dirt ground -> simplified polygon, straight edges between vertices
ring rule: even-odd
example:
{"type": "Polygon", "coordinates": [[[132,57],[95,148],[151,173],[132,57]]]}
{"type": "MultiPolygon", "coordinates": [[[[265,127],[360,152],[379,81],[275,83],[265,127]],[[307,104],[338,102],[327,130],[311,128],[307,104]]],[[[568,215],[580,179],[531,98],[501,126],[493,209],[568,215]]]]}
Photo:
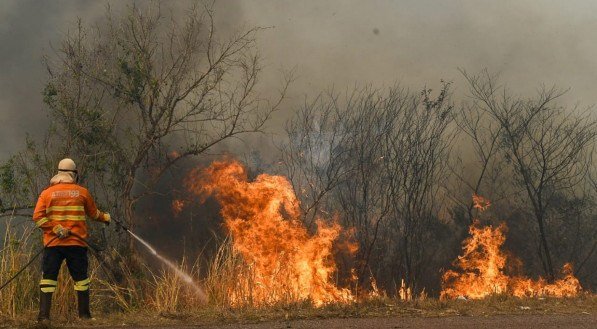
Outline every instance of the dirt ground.
{"type": "MultiPolygon", "coordinates": [[[[95,312],[95,321],[81,321],[72,314],[66,318],[57,317],[52,323],[55,328],[74,329],[114,329],[135,328],[158,329],[189,329],[193,328],[220,329],[238,328],[243,329],[294,329],[317,328],[331,329],[358,328],[372,329],[383,328],[429,328],[433,329],[502,328],[525,329],[538,328],[542,329],[563,328],[588,328],[597,329],[597,295],[583,295],[576,298],[533,298],[523,299],[504,296],[494,296],[481,300],[470,301],[426,299],[408,302],[385,299],[373,300],[366,303],[342,304],[332,304],[317,308],[305,304],[273,306],[266,308],[203,308],[179,312],[156,312],[152,310],[138,310],[130,312],[95,312]]],[[[37,313],[34,309],[15,318],[0,317],[0,328],[31,328],[37,313]]]]}
{"type": "MultiPolygon", "coordinates": [[[[141,327],[148,329],[189,329],[193,328],[214,329],[231,329],[235,328],[246,329],[301,329],[314,328],[337,329],[354,328],[377,329],[387,328],[391,329],[400,328],[414,328],[447,329],[451,328],[466,329],[500,328],[515,329],[522,329],[539,328],[543,329],[562,328],[597,328],[597,315],[575,314],[571,315],[503,315],[482,317],[476,316],[461,316],[428,318],[414,317],[368,318],[340,318],[266,322],[254,324],[238,324],[198,326],[166,327],[141,327]]],[[[111,327],[114,329],[119,327],[111,327]]]]}

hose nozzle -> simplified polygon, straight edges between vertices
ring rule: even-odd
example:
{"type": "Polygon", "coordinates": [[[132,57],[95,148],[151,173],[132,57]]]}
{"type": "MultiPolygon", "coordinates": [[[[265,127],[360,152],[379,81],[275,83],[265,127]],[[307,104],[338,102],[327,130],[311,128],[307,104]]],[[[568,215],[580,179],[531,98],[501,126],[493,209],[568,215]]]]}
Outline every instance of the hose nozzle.
{"type": "Polygon", "coordinates": [[[126,231],[129,231],[129,228],[124,224],[120,221],[114,218],[112,220],[116,225],[116,229],[118,232],[118,229],[122,229],[126,231]]]}

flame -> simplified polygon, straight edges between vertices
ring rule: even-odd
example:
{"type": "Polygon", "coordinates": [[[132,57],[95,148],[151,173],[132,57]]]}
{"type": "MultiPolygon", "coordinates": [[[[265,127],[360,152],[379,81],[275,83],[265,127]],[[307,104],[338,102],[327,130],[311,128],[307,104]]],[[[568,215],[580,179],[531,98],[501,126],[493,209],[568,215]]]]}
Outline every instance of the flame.
{"type": "Polygon", "coordinates": [[[475,299],[482,298],[495,293],[506,293],[509,279],[502,271],[506,264],[506,258],[500,249],[505,240],[504,232],[505,228],[504,223],[494,230],[491,226],[482,228],[475,222],[470,226],[469,231],[470,237],[464,241],[463,250],[463,255],[458,257],[454,264],[460,271],[454,271],[450,270],[445,273],[442,278],[442,287],[441,298],[455,298],[459,296],[465,296],[475,299]]]}
{"type": "MultiPolygon", "coordinates": [[[[331,281],[337,267],[333,261],[332,246],[341,233],[341,227],[336,223],[330,224],[317,220],[317,233],[310,235],[301,221],[299,203],[293,191],[291,184],[285,177],[263,174],[259,175],[254,181],[250,182],[245,168],[236,161],[213,162],[208,168],[192,170],[185,181],[186,188],[191,192],[203,198],[212,195],[219,202],[224,223],[232,238],[233,249],[242,256],[247,270],[239,271],[238,286],[250,287],[250,302],[255,305],[261,305],[282,302],[310,301],[317,306],[332,302],[347,302],[355,299],[348,289],[339,288],[331,281]]],[[[242,304],[248,298],[236,289],[227,292],[233,304],[242,304]]]]}
{"type": "MultiPolygon", "coordinates": [[[[472,299],[480,299],[492,294],[507,294],[519,297],[546,296],[563,297],[576,296],[582,289],[578,280],[573,274],[571,264],[565,264],[562,270],[563,278],[551,283],[542,278],[534,280],[520,276],[510,276],[505,274],[504,270],[509,260],[507,256],[501,251],[501,247],[505,241],[506,224],[502,223],[496,229],[491,226],[479,227],[479,222],[475,221],[469,228],[469,237],[463,242],[463,253],[453,264],[458,270],[449,270],[442,276],[442,289],[440,298],[456,298],[460,296],[465,296],[472,299]]],[[[475,207],[481,211],[486,210],[490,204],[488,200],[478,196],[474,196],[473,200],[475,207]]],[[[518,261],[512,257],[509,261],[518,261]]]]}
{"type": "Polygon", "coordinates": [[[481,196],[474,194],[472,198],[473,198],[473,207],[478,210],[483,211],[487,210],[490,206],[491,204],[489,200],[481,196]]]}
{"type": "Polygon", "coordinates": [[[168,153],[168,158],[171,160],[173,160],[178,158],[182,155],[178,152],[179,151],[173,150],[168,153]]]}
{"type": "Polygon", "coordinates": [[[175,217],[178,216],[183,209],[185,205],[185,202],[182,200],[173,200],[171,205],[172,209],[172,211],[175,217]]]}
{"type": "Polygon", "coordinates": [[[563,265],[561,272],[564,277],[552,283],[548,283],[542,278],[540,278],[536,281],[526,278],[518,277],[512,284],[513,295],[520,297],[543,296],[570,297],[578,295],[582,290],[579,280],[573,275],[573,267],[569,262],[563,265]]]}
{"type": "Polygon", "coordinates": [[[398,291],[398,295],[401,300],[407,301],[411,301],[413,298],[412,293],[410,287],[407,287],[407,286],[404,279],[401,280],[401,285],[398,291]]]}

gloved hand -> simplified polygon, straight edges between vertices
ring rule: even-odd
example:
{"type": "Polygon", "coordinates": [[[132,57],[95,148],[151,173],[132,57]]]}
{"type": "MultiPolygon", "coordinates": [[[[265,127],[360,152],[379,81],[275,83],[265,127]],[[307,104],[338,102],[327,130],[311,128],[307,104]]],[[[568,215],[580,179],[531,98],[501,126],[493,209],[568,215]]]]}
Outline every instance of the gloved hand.
{"type": "Polygon", "coordinates": [[[103,213],[103,222],[106,226],[110,226],[109,225],[111,221],[111,217],[109,213],[103,213]]]}
{"type": "Polygon", "coordinates": [[[55,225],[52,230],[60,239],[63,239],[69,236],[70,235],[70,231],[69,229],[62,226],[63,225],[57,224],[59,225],[55,225]]]}

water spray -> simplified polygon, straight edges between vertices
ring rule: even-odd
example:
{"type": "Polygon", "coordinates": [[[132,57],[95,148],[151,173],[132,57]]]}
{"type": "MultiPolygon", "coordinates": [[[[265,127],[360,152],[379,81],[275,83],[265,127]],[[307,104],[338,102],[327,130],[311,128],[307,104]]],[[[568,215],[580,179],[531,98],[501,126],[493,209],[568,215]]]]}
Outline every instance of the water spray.
{"type": "Polygon", "coordinates": [[[200,288],[198,284],[194,282],[191,276],[183,271],[175,264],[158,253],[157,250],[146,241],[134,233],[126,226],[121,222],[117,220],[111,219],[116,223],[117,227],[121,228],[128,233],[135,239],[139,242],[154,256],[164,264],[168,266],[176,275],[192,288],[197,293],[199,297],[203,302],[207,302],[208,299],[206,293],[200,288]]]}
{"type": "MultiPolygon", "coordinates": [[[[158,253],[156,249],[152,247],[149,243],[132,232],[128,227],[118,220],[112,219],[112,221],[116,223],[117,228],[121,228],[142,244],[149,252],[164,264],[168,266],[171,270],[197,293],[201,301],[206,302],[208,301],[207,295],[192,278],[191,276],[183,271],[175,264],[158,253]]],[[[45,248],[59,237],[56,236],[38,250],[25,265],[21,268],[8,280],[0,285],[0,291],[4,288],[23,272],[27,267],[31,265],[36,258],[42,253],[45,248]]],[[[94,250],[99,251],[89,241],[76,234],[71,231],[71,235],[85,243],[94,250]]],[[[101,258],[99,263],[102,263],[101,258]]]]}

